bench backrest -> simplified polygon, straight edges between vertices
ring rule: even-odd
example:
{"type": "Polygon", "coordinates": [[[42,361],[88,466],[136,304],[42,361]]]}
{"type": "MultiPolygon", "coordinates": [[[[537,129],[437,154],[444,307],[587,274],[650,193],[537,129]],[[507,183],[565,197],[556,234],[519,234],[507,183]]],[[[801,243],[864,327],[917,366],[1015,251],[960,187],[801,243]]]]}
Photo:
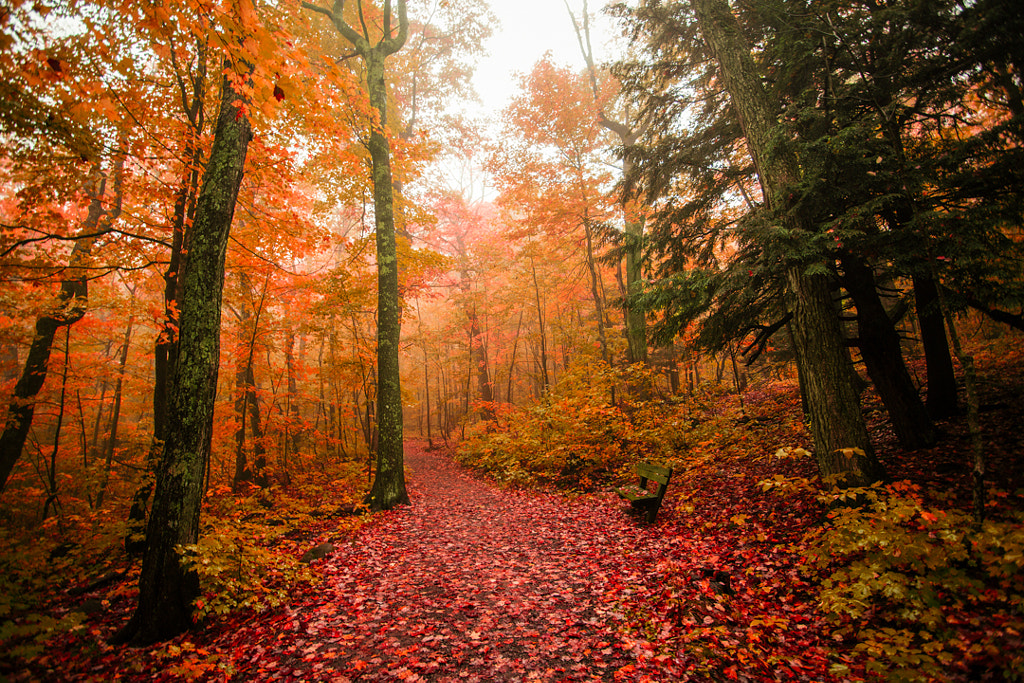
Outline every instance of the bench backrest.
{"type": "Polygon", "coordinates": [[[668,485],[672,474],[672,469],[648,463],[641,462],[637,464],[635,471],[638,476],[642,479],[641,485],[645,487],[647,480],[656,482],[663,487],[668,485]]]}

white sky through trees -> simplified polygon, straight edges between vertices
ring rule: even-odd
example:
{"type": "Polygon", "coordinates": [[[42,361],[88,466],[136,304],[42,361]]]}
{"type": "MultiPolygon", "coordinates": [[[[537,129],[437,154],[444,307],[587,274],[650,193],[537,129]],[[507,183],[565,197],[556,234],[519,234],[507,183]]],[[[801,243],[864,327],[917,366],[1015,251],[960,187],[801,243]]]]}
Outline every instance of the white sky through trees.
{"type": "MultiPolygon", "coordinates": [[[[492,11],[500,23],[487,46],[488,55],[479,62],[474,82],[483,104],[483,115],[497,114],[519,90],[519,79],[516,73],[528,73],[534,64],[550,51],[555,61],[580,70],[585,66],[564,0],[489,0],[492,11]]],[[[616,29],[613,22],[600,11],[607,0],[589,0],[589,9],[592,16],[591,32],[595,59],[599,63],[612,57],[606,38],[616,29]]],[[[569,5],[578,17],[582,14],[583,0],[569,0],[569,5]]]]}

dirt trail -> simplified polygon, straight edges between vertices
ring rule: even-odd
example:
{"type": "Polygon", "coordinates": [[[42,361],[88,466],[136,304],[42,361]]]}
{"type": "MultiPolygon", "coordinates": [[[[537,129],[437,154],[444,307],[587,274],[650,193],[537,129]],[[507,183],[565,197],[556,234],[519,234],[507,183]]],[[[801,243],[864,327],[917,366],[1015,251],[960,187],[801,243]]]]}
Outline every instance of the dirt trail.
{"type": "MultiPolygon", "coordinates": [[[[279,623],[254,622],[248,647],[234,662],[237,679],[496,681],[541,680],[616,680],[630,680],[631,645],[617,636],[616,596],[651,560],[658,537],[656,529],[638,528],[609,494],[571,503],[555,495],[500,490],[471,476],[443,455],[409,443],[406,450],[412,506],[387,513],[323,562],[327,578],[316,594],[272,618],[279,623]]],[[[245,628],[229,636],[237,642],[245,638],[245,628]]]]}

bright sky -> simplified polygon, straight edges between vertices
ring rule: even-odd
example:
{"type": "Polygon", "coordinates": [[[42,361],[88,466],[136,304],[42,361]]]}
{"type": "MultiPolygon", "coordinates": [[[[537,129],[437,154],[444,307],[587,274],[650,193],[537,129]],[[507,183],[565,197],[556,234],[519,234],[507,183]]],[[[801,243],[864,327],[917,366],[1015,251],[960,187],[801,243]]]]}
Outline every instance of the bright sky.
{"type": "MultiPolygon", "coordinates": [[[[475,78],[475,86],[482,100],[484,113],[498,113],[518,90],[517,72],[526,73],[550,50],[556,62],[581,69],[585,66],[564,0],[489,0],[492,11],[500,23],[486,48],[490,55],[479,62],[475,78]]],[[[589,0],[589,9],[593,17],[591,31],[595,60],[599,63],[608,59],[611,55],[605,38],[614,28],[611,20],[600,12],[606,0],[589,0]]],[[[582,10],[583,0],[568,0],[578,18],[582,10]]]]}

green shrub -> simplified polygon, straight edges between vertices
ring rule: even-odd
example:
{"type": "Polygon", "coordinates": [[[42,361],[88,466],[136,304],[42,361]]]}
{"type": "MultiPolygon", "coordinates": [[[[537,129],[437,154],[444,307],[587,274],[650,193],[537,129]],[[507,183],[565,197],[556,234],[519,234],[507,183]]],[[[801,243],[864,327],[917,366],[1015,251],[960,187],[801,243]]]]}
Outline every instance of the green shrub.
{"type": "Polygon", "coordinates": [[[314,585],[320,579],[308,566],[299,560],[304,545],[308,545],[307,530],[315,524],[314,507],[304,499],[289,496],[279,489],[255,490],[248,495],[234,495],[225,487],[207,498],[204,529],[198,542],[178,549],[186,564],[199,575],[202,595],[196,602],[195,619],[200,620],[212,616],[222,616],[240,609],[261,609],[275,607],[283,603],[296,585],[314,585]]]}

